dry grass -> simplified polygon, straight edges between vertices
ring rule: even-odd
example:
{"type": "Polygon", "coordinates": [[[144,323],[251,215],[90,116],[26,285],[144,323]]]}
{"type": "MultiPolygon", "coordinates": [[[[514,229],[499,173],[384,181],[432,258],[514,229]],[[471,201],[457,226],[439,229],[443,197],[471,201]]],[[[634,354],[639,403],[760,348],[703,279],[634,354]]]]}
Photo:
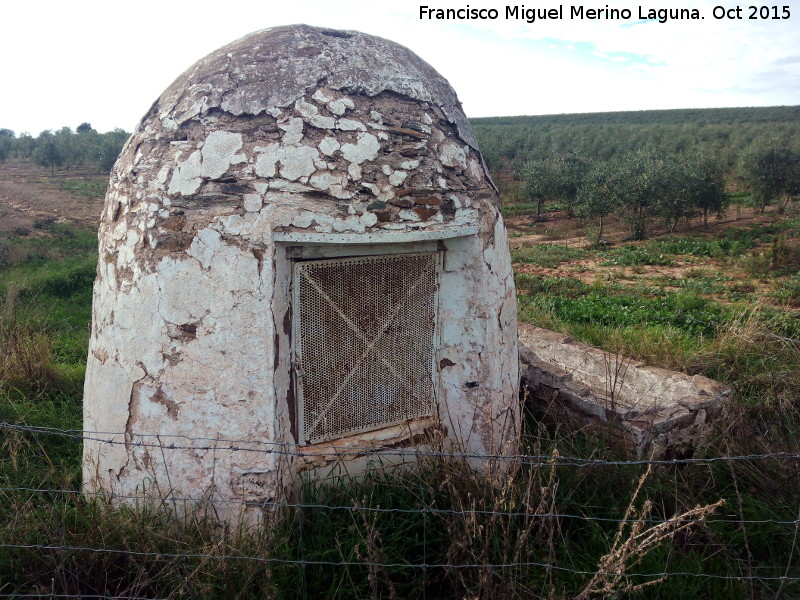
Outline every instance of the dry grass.
{"type": "Polygon", "coordinates": [[[665,581],[667,573],[644,583],[635,583],[626,575],[635,567],[641,564],[646,555],[658,547],[673,539],[678,533],[684,533],[691,528],[701,527],[706,518],[725,505],[725,501],[721,499],[714,503],[695,507],[656,525],[646,526],[653,508],[652,502],[647,498],[637,507],[643,486],[652,472],[652,464],[641,477],[611,544],[610,551],[599,560],[596,573],[575,600],[587,600],[598,597],[617,597],[622,594],[626,595],[639,593],[646,587],[650,587],[665,581]]]}
{"type": "Polygon", "coordinates": [[[0,311],[0,385],[21,386],[27,387],[39,393],[51,386],[59,377],[52,363],[51,354],[51,339],[48,334],[30,323],[22,320],[17,316],[14,309],[16,294],[9,289],[3,307],[0,311]]]}

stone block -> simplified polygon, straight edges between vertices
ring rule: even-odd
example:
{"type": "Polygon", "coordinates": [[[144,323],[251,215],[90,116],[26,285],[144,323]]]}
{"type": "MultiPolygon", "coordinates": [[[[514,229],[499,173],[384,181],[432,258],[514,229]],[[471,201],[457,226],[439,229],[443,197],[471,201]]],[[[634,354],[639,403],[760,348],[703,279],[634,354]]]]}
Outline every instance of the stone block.
{"type": "Polygon", "coordinates": [[[700,375],[693,376],[654,367],[575,342],[566,335],[524,324],[518,324],[521,371],[521,389],[528,404],[534,408],[547,407],[548,412],[559,411],[570,420],[575,417],[592,427],[612,427],[634,456],[662,458],[690,452],[701,443],[710,430],[714,419],[721,415],[730,390],[721,384],[700,375]],[[613,390],[613,397],[609,397],[608,390],[613,390]]]}

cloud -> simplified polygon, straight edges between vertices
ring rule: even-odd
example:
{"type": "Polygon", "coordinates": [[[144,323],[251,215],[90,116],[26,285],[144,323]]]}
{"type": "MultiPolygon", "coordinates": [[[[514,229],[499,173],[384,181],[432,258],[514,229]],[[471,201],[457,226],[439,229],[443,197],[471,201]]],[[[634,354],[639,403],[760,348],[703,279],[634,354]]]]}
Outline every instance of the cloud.
{"type": "MultiPolygon", "coordinates": [[[[524,26],[517,23],[498,24],[494,30],[505,40],[527,40],[533,43],[547,39],[559,47],[583,49],[582,56],[572,57],[572,68],[560,77],[567,80],[577,77],[598,82],[602,87],[616,86],[619,91],[616,104],[618,109],[632,108],[631,101],[642,102],[637,108],[732,105],[753,104],[766,105],[798,101],[794,81],[800,80],[800,70],[766,71],[765,65],[795,65],[790,57],[798,50],[799,30],[791,20],[719,20],[713,18],[713,8],[719,3],[699,2],[682,2],[681,7],[698,10],[702,20],[678,20],[665,22],[597,21],[554,21],[542,26],[524,26]],[[593,75],[584,72],[590,56],[593,75]]],[[[619,0],[606,2],[610,8],[636,8],[634,3],[619,0]]],[[[611,99],[606,89],[601,93],[595,106],[603,106],[611,99]]],[[[574,90],[575,86],[568,82],[561,89],[574,90]]],[[[595,110],[587,101],[581,110],[595,110]]]]}
{"type": "MultiPolygon", "coordinates": [[[[6,90],[1,126],[31,132],[89,121],[101,131],[118,125],[130,130],[159,94],[190,64],[218,47],[261,27],[303,22],[335,28],[354,29],[392,39],[411,48],[453,83],[469,116],[713,106],[800,104],[796,81],[800,80],[800,31],[795,18],[788,20],[715,20],[712,15],[714,5],[734,6],[732,2],[682,0],[681,7],[699,10],[706,19],[698,21],[641,22],[632,20],[572,20],[568,18],[570,3],[564,4],[565,19],[540,19],[533,23],[510,19],[449,21],[419,20],[419,4],[373,2],[365,0],[294,0],[288,3],[267,3],[262,0],[240,0],[233,6],[209,0],[140,0],[135,7],[92,0],[75,0],[70,3],[55,1],[37,3],[12,2],[4,10],[5,22],[13,24],[0,37],[0,53],[13,59],[0,62],[0,78],[6,90]]],[[[497,7],[484,0],[428,0],[424,3],[442,8],[497,7]]],[[[597,7],[636,9],[642,2],[607,0],[597,7]]]]}
{"type": "Polygon", "coordinates": [[[800,55],[794,56],[785,57],[777,59],[772,62],[773,65],[789,65],[796,64],[800,63],[800,55]]]}

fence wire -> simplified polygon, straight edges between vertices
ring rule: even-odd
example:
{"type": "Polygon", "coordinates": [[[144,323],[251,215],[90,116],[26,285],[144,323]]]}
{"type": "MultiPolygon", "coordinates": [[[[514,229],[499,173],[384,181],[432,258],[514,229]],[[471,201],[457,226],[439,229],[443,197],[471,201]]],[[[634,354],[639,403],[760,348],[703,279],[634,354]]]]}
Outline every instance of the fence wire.
{"type": "MultiPolygon", "coordinates": [[[[337,457],[362,456],[366,453],[391,457],[419,458],[423,457],[464,459],[514,463],[530,466],[561,466],[572,467],[595,466],[673,466],[759,460],[800,460],[800,453],[786,452],[692,458],[613,460],[584,458],[573,456],[522,454],[480,454],[420,449],[400,449],[393,447],[373,446],[368,452],[361,448],[350,449],[331,446],[330,454],[337,457]]],[[[253,452],[261,454],[271,454],[295,457],[317,457],[320,453],[303,451],[301,446],[284,442],[269,442],[220,438],[194,437],[171,434],[145,434],[131,431],[121,432],[110,432],[83,430],[69,430],[18,425],[0,421],[0,429],[65,437],[77,440],[92,441],[110,445],[120,445],[133,448],[155,448],[166,450],[253,452]],[[160,441],[171,438],[184,439],[190,441],[206,441],[215,443],[202,445],[182,445],[160,441]],[[157,438],[157,442],[136,442],[134,438],[157,438]],[[254,448],[244,444],[266,446],[263,448],[254,448]],[[121,439],[100,436],[116,436],[121,439]]]]}
{"type": "MultiPolygon", "coordinates": [[[[650,518],[645,519],[604,517],[554,512],[505,511],[501,510],[422,508],[414,509],[371,507],[366,506],[279,502],[266,500],[257,504],[257,507],[267,509],[307,509],[392,514],[417,514],[463,516],[472,515],[533,518],[540,519],[573,519],[585,521],[625,524],[641,523],[653,526],[671,522],[671,520],[650,518]]],[[[254,502],[237,499],[219,499],[204,497],[187,497],[170,494],[162,496],[143,494],[122,494],[111,492],[98,492],[73,489],[17,487],[0,487],[0,493],[23,492],[33,494],[63,494],[89,498],[93,497],[113,503],[119,500],[129,500],[145,502],[160,501],[179,502],[193,504],[205,503],[210,504],[254,506],[254,502]]],[[[765,524],[800,527],[800,518],[792,520],[766,519],[697,519],[688,518],[680,520],[683,523],[765,524]]]]}
{"type": "MultiPolygon", "coordinates": [[[[579,569],[548,561],[478,562],[402,562],[367,560],[320,560],[237,554],[185,552],[151,552],[99,546],[50,543],[29,544],[11,543],[0,538],[0,548],[19,551],[114,554],[155,559],[194,559],[216,561],[244,561],[261,564],[288,564],[303,567],[348,567],[421,570],[430,569],[458,570],[485,569],[501,571],[511,569],[528,568],[567,573],[571,575],[621,577],[649,582],[678,577],[745,582],[780,583],[781,589],[786,584],[800,582],[800,574],[794,575],[795,548],[800,526],[800,506],[795,519],[751,519],[726,517],[674,518],[635,517],[626,512],[624,517],[602,516],[536,509],[503,510],[499,509],[422,507],[410,508],[363,506],[356,500],[351,504],[338,504],[266,500],[255,504],[255,508],[315,511],[348,511],[359,514],[386,514],[465,517],[480,516],[560,521],[571,520],[627,526],[652,527],[706,523],[747,526],[768,525],[782,528],[790,535],[793,531],[792,551],[785,564],[758,567],[757,572],[724,574],[686,571],[630,572],[579,569]]],[[[157,448],[163,451],[190,451],[243,452],[296,457],[317,456],[293,444],[168,434],[148,434],[39,427],[0,422],[0,429],[33,436],[43,435],[134,448],[157,448]]],[[[415,459],[426,457],[441,459],[475,460],[512,463],[543,468],[659,467],[769,461],[794,462],[800,460],[800,453],[787,452],[689,458],[612,460],[542,454],[484,455],[423,449],[377,448],[370,449],[369,454],[415,459]]],[[[127,494],[87,491],[62,487],[0,485],[0,498],[23,494],[54,502],[57,496],[73,496],[77,498],[95,498],[113,504],[147,502],[254,506],[253,502],[237,498],[197,497],[174,494],[127,494]]],[[[161,600],[156,598],[94,594],[63,594],[54,592],[8,593],[3,589],[0,572],[0,598],[65,598],[133,600],[161,600]]],[[[365,449],[338,448],[330,453],[335,457],[364,456],[365,449]]]]}
{"type": "MultiPolygon", "coordinates": [[[[484,569],[497,570],[521,567],[533,567],[564,572],[575,575],[599,575],[632,577],[646,579],[656,579],[669,576],[674,577],[680,576],[719,580],[758,581],[800,581],[800,577],[748,575],[721,575],[705,573],[667,571],[669,572],[639,573],[624,571],[581,570],[545,562],[525,561],[506,563],[397,563],[366,561],[326,561],[238,555],[191,553],[144,552],[119,549],[57,545],[29,545],[0,543],[0,548],[28,549],[79,552],[114,553],[140,557],[210,559],[225,561],[248,561],[265,564],[294,564],[302,566],[361,567],[370,567],[404,569],[484,569]]],[[[775,567],[776,570],[784,567],[775,567]]]]}

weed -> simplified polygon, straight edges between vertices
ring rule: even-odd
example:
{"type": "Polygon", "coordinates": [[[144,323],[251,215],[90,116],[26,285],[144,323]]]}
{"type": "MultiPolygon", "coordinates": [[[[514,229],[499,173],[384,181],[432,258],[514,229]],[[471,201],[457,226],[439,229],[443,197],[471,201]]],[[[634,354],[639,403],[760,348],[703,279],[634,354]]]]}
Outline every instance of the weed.
{"type": "Polygon", "coordinates": [[[747,295],[751,294],[757,290],[756,286],[752,282],[748,281],[740,281],[732,284],[728,286],[728,290],[736,294],[743,295],[747,295]]]}
{"type": "Polygon", "coordinates": [[[684,273],[684,277],[688,279],[704,279],[709,277],[708,273],[704,270],[697,268],[691,268],[684,273]]]}
{"type": "Polygon", "coordinates": [[[35,229],[46,230],[52,231],[56,224],[56,219],[51,217],[40,219],[35,220],[33,225],[35,229]]]}
{"type": "Polygon", "coordinates": [[[716,294],[726,289],[715,277],[705,275],[695,276],[690,276],[690,272],[686,272],[683,277],[672,282],[675,286],[686,292],[690,292],[699,295],[705,295],[716,294]]]}
{"type": "Polygon", "coordinates": [[[616,249],[610,250],[604,254],[611,257],[599,264],[602,266],[633,266],[652,265],[667,266],[671,265],[675,262],[662,253],[654,254],[647,246],[637,246],[629,245],[616,249]]]}
{"type": "Polygon", "coordinates": [[[47,231],[49,235],[39,237],[11,236],[4,240],[0,240],[0,281],[2,281],[2,272],[7,270],[26,265],[36,268],[47,262],[72,257],[82,257],[92,259],[96,259],[97,238],[94,232],[77,229],[67,225],[53,223],[47,231]]]}
{"type": "Polygon", "coordinates": [[[770,248],[769,256],[771,261],[770,269],[778,273],[790,273],[800,271],[800,242],[790,241],[785,233],[782,233],[775,237],[770,248]]]}
{"type": "Polygon", "coordinates": [[[650,324],[621,326],[596,323],[589,323],[578,325],[572,325],[568,329],[571,334],[585,343],[595,346],[601,347],[624,356],[638,359],[650,364],[673,369],[684,369],[691,357],[695,355],[700,346],[695,336],[670,325],[650,324]]]}
{"type": "Polygon", "coordinates": [[[699,257],[706,257],[718,259],[724,257],[735,257],[739,256],[749,249],[755,246],[756,242],[752,238],[736,239],[712,239],[685,237],[666,237],[656,240],[651,240],[646,243],[649,252],[667,255],[689,255],[699,257]]]}
{"type": "Polygon", "coordinates": [[[543,244],[535,246],[527,247],[512,250],[511,254],[513,262],[532,264],[544,268],[555,268],[562,263],[581,259],[586,257],[587,252],[577,248],[555,244],[543,244]]]}
{"type": "Polygon", "coordinates": [[[53,386],[57,379],[57,373],[51,359],[51,340],[49,335],[28,323],[20,321],[7,312],[0,316],[0,389],[6,386],[17,387],[29,387],[36,395],[53,386]]]}
{"type": "Polygon", "coordinates": [[[695,294],[682,292],[668,294],[662,298],[644,298],[628,293],[608,295],[599,291],[594,291],[575,299],[558,297],[553,299],[556,315],[559,319],[577,324],[598,323],[612,326],[645,325],[668,325],[688,333],[709,335],[714,333],[716,327],[724,321],[726,311],[720,306],[695,294]]]}
{"type": "MultiPolygon", "coordinates": [[[[632,595],[658,599],[796,597],[800,592],[797,581],[771,582],[758,577],[800,573],[796,548],[797,466],[794,459],[719,461],[651,469],[614,460],[620,457],[565,421],[528,418],[523,446],[530,459],[509,467],[502,477],[480,477],[468,462],[441,456],[425,457],[414,467],[307,485],[298,494],[302,505],[267,510],[261,527],[223,527],[213,518],[213,507],[202,503],[178,517],[165,508],[143,503],[116,506],[69,491],[80,488],[81,440],[66,436],[0,428],[0,571],[3,595],[127,596],[187,598],[552,598],[632,595]],[[704,577],[673,575],[663,584],[638,589],[643,580],[635,573],[697,573],[704,577]],[[577,467],[561,462],[562,455],[612,459],[577,467]]],[[[718,378],[735,391],[714,436],[698,452],[700,457],[797,452],[800,448],[800,324],[794,312],[759,306],[723,306],[703,297],[700,289],[720,283],[710,274],[700,269],[687,272],[688,290],[666,291],[672,280],[589,285],[567,278],[518,275],[519,317],[625,355],[718,378]]],[[[3,242],[0,291],[5,306],[0,323],[0,422],[70,430],[82,429],[80,384],[84,367],[94,261],[94,235],[53,224],[47,240],[11,238],[3,242]]],[[[773,288],[787,303],[799,285],[794,275],[773,288]]],[[[555,245],[540,261],[561,261],[563,248],[555,245]]]]}
{"type": "Polygon", "coordinates": [[[606,597],[621,594],[638,593],[665,580],[666,576],[656,577],[642,583],[632,582],[625,573],[641,563],[646,555],[668,540],[672,539],[678,534],[701,524],[720,507],[725,505],[724,499],[704,506],[698,506],[657,525],[646,526],[653,507],[651,500],[645,500],[639,509],[636,505],[645,482],[652,472],[652,465],[641,477],[624,515],[625,520],[620,523],[608,553],[601,558],[598,564],[597,573],[576,598],[579,600],[588,600],[599,595],[606,597]]]}
{"type": "Polygon", "coordinates": [[[515,202],[513,203],[503,203],[500,208],[500,211],[503,216],[508,217],[522,215],[535,215],[536,211],[536,203],[515,202]]]}
{"type": "Polygon", "coordinates": [[[770,273],[771,257],[768,252],[753,252],[744,256],[739,262],[739,264],[744,271],[753,276],[763,278],[770,273]]]}
{"type": "Polygon", "coordinates": [[[800,341],[794,338],[795,332],[785,330],[787,325],[782,317],[758,305],[756,309],[737,313],[719,328],[716,334],[693,358],[693,363],[690,368],[726,382],[736,390],[740,399],[763,406],[772,403],[784,404],[800,396],[800,341]]]}
{"type": "Polygon", "coordinates": [[[105,179],[101,180],[91,179],[86,179],[70,179],[62,180],[59,186],[60,190],[77,192],[81,196],[89,198],[101,198],[106,194],[107,182],[105,179]]]}
{"type": "Polygon", "coordinates": [[[0,380],[7,386],[21,386],[40,394],[46,391],[79,392],[82,386],[88,342],[88,324],[90,316],[91,290],[96,268],[95,235],[58,224],[53,230],[57,238],[10,238],[5,247],[11,249],[0,266],[0,300],[3,308],[0,312],[0,380]]]}
{"type": "Polygon", "coordinates": [[[782,280],[776,283],[774,288],[770,295],[775,300],[790,307],[800,307],[800,272],[787,279],[782,280]]]}
{"type": "Polygon", "coordinates": [[[577,279],[566,277],[555,277],[551,278],[528,274],[520,273],[515,276],[517,291],[529,294],[550,294],[574,298],[588,293],[592,289],[588,285],[577,279]]]}

